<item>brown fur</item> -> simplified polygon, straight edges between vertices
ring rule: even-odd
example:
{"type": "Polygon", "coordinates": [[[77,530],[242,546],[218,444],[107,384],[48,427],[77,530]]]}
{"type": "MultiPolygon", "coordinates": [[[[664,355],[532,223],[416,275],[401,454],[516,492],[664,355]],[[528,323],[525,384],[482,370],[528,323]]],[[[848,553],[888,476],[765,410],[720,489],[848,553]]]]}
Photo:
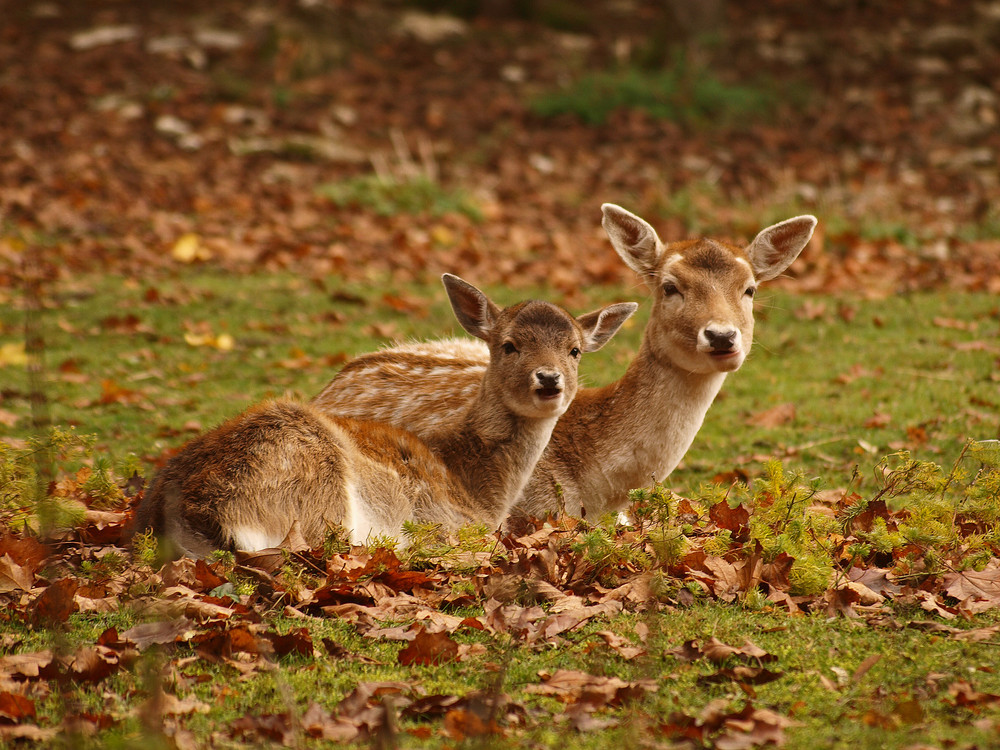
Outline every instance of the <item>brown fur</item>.
{"type": "MultiPolygon", "coordinates": [[[[579,353],[599,349],[634,311],[636,304],[612,305],[576,320],[558,307],[544,302],[525,302],[502,311],[477,290],[455,277],[445,276],[445,285],[457,316],[466,330],[486,341],[492,355],[474,395],[451,424],[422,439],[394,426],[326,414],[311,405],[279,400],[257,405],[189,443],[158,475],[137,512],[136,529],[150,529],[167,538],[175,553],[203,556],[218,548],[255,549],[277,545],[297,521],[307,543],[318,546],[331,525],[346,525],[357,544],[374,534],[397,536],[405,520],[436,523],[451,529],[474,521],[496,526],[505,518],[544,449],[557,418],[564,412],[576,392],[579,353]]],[[[406,358],[391,358],[394,365],[406,358]]]]}

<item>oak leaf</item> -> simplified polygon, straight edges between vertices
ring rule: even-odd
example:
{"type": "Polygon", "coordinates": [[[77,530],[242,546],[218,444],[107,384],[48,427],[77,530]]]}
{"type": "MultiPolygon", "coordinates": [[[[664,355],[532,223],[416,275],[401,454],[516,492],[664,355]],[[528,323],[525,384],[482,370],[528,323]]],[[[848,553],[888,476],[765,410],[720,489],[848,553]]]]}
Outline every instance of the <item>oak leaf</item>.
{"type": "Polygon", "coordinates": [[[429,632],[421,627],[411,642],[398,653],[398,662],[404,666],[419,665],[434,665],[459,660],[459,645],[445,632],[429,632]]]}
{"type": "Polygon", "coordinates": [[[34,579],[34,574],[25,567],[14,562],[9,554],[4,554],[0,559],[0,594],[18,590],[27,591],[31,589],[34,579]]]}

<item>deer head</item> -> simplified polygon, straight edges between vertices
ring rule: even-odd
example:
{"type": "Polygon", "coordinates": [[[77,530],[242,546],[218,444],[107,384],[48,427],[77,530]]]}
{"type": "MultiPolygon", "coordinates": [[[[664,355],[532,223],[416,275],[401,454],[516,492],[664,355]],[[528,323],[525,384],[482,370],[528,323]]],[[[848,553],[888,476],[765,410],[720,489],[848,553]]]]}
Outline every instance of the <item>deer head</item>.
{"type": "Polygon", "coordinates": [[[483,390],[500,394],[502,402],[515,416],[533,418],[557,417],[565,412],[577,391],[577,372],[581,353],[599,350],[637,308],[637,303],[621,303],[609,305],[597,311],[574,318],[556,305],[539,301],[526,301],[501,310],[481,292],[456,276],[445,274],[442,279],[457,318],[467,332],[485,341],[490,351],[490,363],[483,382],[483,390]]]}
{"type": "Polygon", "coordinates": [[[604,204],[602,223],[619,255],[645,282],[653,292],[653,307],[645,338],[657,362],[675,366],[687,372],[703,374],[735,371],[741,366],[751,348],[754,324],[753,303],[758,283],[775,278],[794,260],[809,241],[817,221],[813,216],[798,216],[762,230],[745,249],[718,240],[702,239],[665,244],[647,222],[614,204],[604,204]]]}

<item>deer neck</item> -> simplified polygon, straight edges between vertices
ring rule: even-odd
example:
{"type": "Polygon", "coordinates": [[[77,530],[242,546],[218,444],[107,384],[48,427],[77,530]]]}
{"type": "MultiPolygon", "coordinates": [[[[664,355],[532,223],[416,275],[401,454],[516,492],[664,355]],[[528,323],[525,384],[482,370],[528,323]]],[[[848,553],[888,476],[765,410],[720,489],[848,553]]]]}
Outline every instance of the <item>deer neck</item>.
{"type": "Polygon", "coordinates": [[[506,515],[528,481],[552,434],[558,418],[529,418],[516,415],[504,404],[499,388],[486,386],[485,381],[476,398],[462,417],[458,429],[441,431],[426,441],[459,479],[468,492],[471,500],[482,510],[480,518],[494,518],[498,524],[506,515]]]}
{"type": "Polygon", "coordinates": [[[636,358],[619,381],[603,388],[584,391],[577,399],[581,410],[590,415],[600,415],[598,425],[581,425],[588,434],[573,436],[580,445],[588,442],[593,456],[603,456],[602,461],[595,461],[579,482],[579,500],[589,511],[603,512],[621,506],[629,489],[648,485],[652,480],[661,481],[671,473],[688,450],[725,378],[725,373],[692,373],[657,355],[646,336],[636,358]]]}

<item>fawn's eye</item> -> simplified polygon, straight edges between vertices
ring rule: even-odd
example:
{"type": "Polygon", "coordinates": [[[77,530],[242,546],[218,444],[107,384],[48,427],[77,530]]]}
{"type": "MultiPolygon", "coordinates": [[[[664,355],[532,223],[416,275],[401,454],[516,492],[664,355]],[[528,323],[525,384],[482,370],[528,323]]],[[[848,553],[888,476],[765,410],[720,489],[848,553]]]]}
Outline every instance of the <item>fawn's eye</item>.
{"type": "Polygon", "coordinates": [[[750,298],[754,298],[756,291],[756,287],[750,286],[745,291],[745,295],[750,298]]]}
{"type": "Polygon", "coordinates": [[[573,348],[572,348],[570,352],[570,356],[576,359],[580,357],[581,356],[581,352],[579,348],[575,347],[573,348]]]}
{"type": "Polygon", "coordinates": [[[508,341],[503,344],[502,347],[503,351],[507,354],[513,354],[517,352],[517,349],[513,343],[508,341]]]}
{"type": "Polygon", "coordinates": [[[672,282],[668,282],[663,284],[663,291],[664,295],[668,297],[680,294],[678,287],[672,282]]]}

